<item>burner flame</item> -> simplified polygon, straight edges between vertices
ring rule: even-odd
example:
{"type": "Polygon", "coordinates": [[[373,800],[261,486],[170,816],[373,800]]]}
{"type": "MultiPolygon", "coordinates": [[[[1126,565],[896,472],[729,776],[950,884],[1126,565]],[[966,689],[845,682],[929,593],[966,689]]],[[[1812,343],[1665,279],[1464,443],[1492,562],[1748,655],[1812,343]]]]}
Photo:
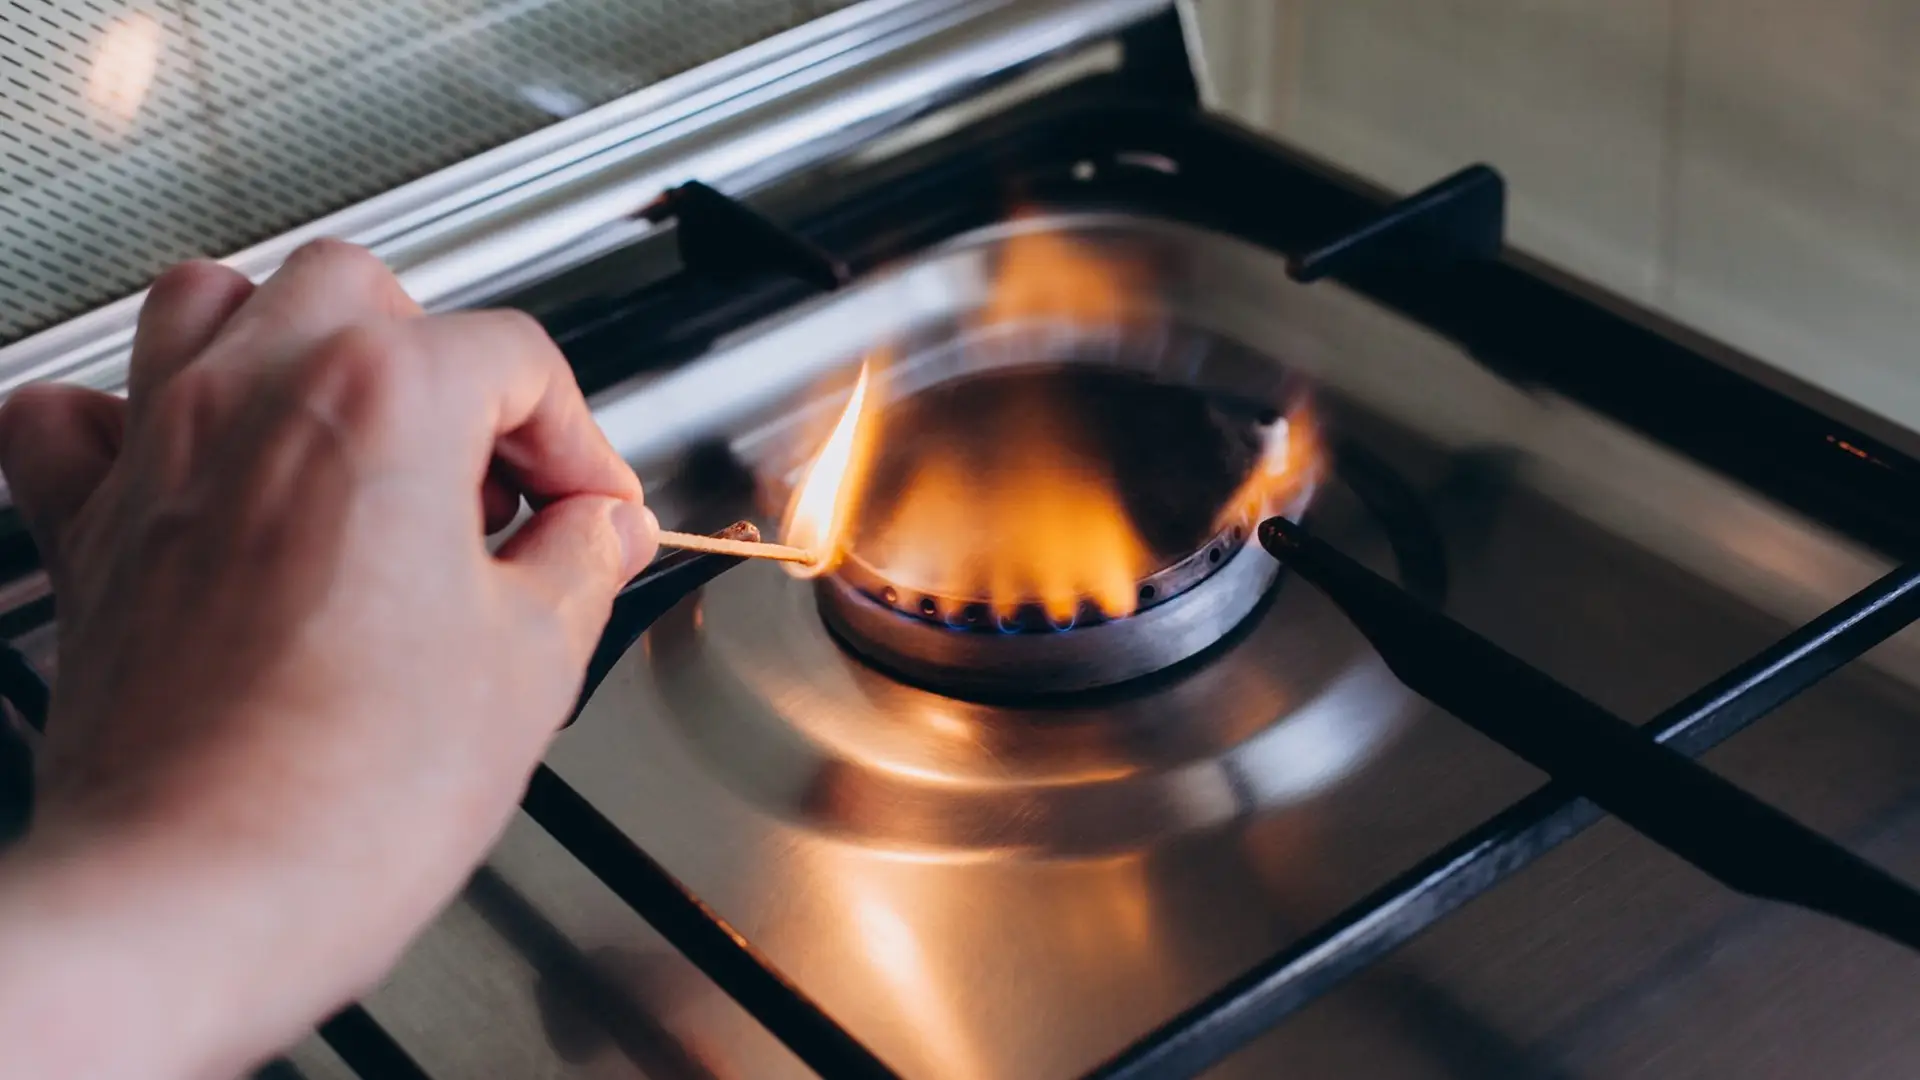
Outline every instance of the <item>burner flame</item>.
{"type": "MultiPolygon", "coordinates": [[[[868,535],[861,552],[901,587],[923,593],[984,603],[998,619],[1011,619],[1026,604],[1038,604],[1055,625],[1073,624],[1086,602],[1108,618],[1130,615],[1137,607],[1136,583],[1152,571],[1152,556],[1134,527],[1104,468],[1052,429],[1041,428],[1039,437],[998,447],[992,458],[965,472],[957,461],[935,456],[916,469],[902,498],[868,535]]],[[[1018,403],[1041,415],[1049,411],[1030,402],[1018,403]]]]}
{"type": "Polygon", "coordinates": [[[1055,232],[1039,230],[1014,234],[1004,245],[991,295],[979,316],[980,324],[990,326],[1037,318],[1067,323],[1082,329],[1114,330],[1142,323],[1157,313],[1148,277],[1139,266],[1112,257],[1055,232]]]}
{"type": "Polygon", "coordinates": [[[1302,401],[1266,428],[1259,457],[1238,490],[1223,505],[1216,521],[1216,528],[1224,528],[1238,521],[1255,521],[1277,507],[1291,502],[1318,482],[1324,463],[1319,427],[1312,409],[1302,401]]]}
{"type": "MultiPolygon", "coordinates": [[[[1088,403],[1041,381],[970,403],[954,427],[886,429],[869,389],[870,369],[886,360],[869,357],[842,414],[790,498],[782,529],[784,542],[816,554],[813,564],[786,567],[799,577],[831,572],[853,548],[859,559],[912,600],[923,615],[976,626],[988,612],[1006,629],[1040,611],[1055,627],[1066,627],[1093,615],[1110,619],[1131,615],[1139,608],[1141,582],[1188,552],[1156,552],[1133,520],[1108,452],[1083,415],[1088,403]]],[[[1033,341],[1036,364],[1058,363],[1056,327],[1079,339],[1153,331],[1159,312],[1149,277],[1136,265],[1057,233],[1035,230],[1011,236],[1002,251],[992,294],[977,320],[981,327],[1039,327],[1033,341]]],[[[1220,513],[1222,521],[1242,521],[1278,489],[1301,480],[1315,455],[1309,425],[1274,424],[1263,460],[1220,513]]]]}
{"type": "Polygon", "coordinates": [[[867,403],[871,363],[864,362],[843,413],[808,465],[784,513],[781,533],[784,543],[810,552],[814,558],[806,564],[782,563],[789,572],[799,577],[815,577],[834,569],[844,555],[846,535],[872,459],[873,417],[867,403]]]}
{"type": "MultiPolygon", "coordinates": [[[[1000,436],[982,450],[925,453],[896,501],[862,526],[861,554],[901,588],[984,605],[997,619],[1010,620],[1025,606],[1037,605],[1055,625],[1071,625],[1089,605],[1109,619],[1129,615],[1137,608],[1137,582],[1154,570],[1153,557],[1126,510],[1108,466],[1073,422],[1075,404],[1036,393],[998,403],[976,422],[1000,436]]],[[[983,328],[1037,321],[1110,334],[1142,323],[1155,314],[1146,277],[1134,266],[1055,232],[1035,230],[1014,234],[1002,249],[991,295],[976,323],[983,328]]]]}

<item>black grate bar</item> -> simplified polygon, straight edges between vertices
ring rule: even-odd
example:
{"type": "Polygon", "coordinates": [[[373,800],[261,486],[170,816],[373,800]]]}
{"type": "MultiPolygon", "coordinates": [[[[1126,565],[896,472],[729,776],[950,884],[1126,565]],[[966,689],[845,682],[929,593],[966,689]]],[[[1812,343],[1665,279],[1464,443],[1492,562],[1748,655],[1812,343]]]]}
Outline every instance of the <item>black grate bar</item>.
{"type": "Polygon", "coordinates": [[[0,642],[0,696],[14,707],[24,721],[36,731],[44,734],[50,709],[50,689],[46,680],[18,648],[10,643],[0,642]]]}
{"type": "MultiPolygon", "coordinates": [[[[1598,820],[1604,812],[1562,784],[1550,782],[1361,899],[1320,928],[1143,1037],[1090,1074],[1088,1080],[1191,1077],[1221,1061],[1248,1042],[1598,820]]],[[[1648,726],[1656,740],[1691,756],[1702,753],[1920,618],[1920,564],[1898,568],[1664,712],[1648,726]]]]}
{"type": "Polygon", "coordinates": [[[1506,190],[1504,178],[1490,166],[1476,163],[1388,206],[1370,219],[1288,259],[1288,275],[1298,282],[1310,282],[1351,271],[1358,266],[1397,260],[1430,267],[1442,267],[1461,261],[1490,259],[1498,255],[1504,241],[1506,190]]]}
{"type": "Polygon", "coordinates": [[[1687,757],[1678,753],[1471,631],[1283,518],[1265,521],[1258,532],[1264,546],[1336,603],[1406,686],[1594,802],[1627,824],[1734,890],[1825,912],[1920,951],[1920,892],[1687,757]]]}
{"type": "Polygon", "coordinates": [[[755,273],[776,273],[790,276],[821,290],[831,290],[846,284],[853,276],[845,263],[815,244],[744,203],[695,180],[670,190],[642,214],[652,221],[677,218],[676,241],[683,266],[728,280],[755,273]]]}
{"type": "MultiPolygon", "coordinates": [[[[676,550],[657,559],[626,584],[615,597],[607,623],[588,662],[577,700],[563,727],[575,722],[605,678],[652,624],[690,594],[721,573],[744,562],[744,557],[676,550]]],[[[760,533],[750,522],[740,521],[712,535],[725,539],[757,541],[760,533]]]]}
{"type": "Polygon", "coordinates": [[[526,813],[811,1069],[835,1080],[896,1080],[897,1075],[752,948],[742,936],[626,836],[551,769],[543,765],[535,771],[522,804],[526,813]]]}
{"type": "Polygon", "coordinates": [[[322,1039],[361,1080],[432,1080],[429,1076],[383,1027],[358,1003],[348,1006],[320,1025],[318,1032],[322,1039]]]}
{"type": "Polygon", "coordinates": [[[1760,718],[1920,618],[1920,562],[1897,567],[1741,666],[1674,706],[1652,724],[1655,740],[1694,757],[1760,718]]]}

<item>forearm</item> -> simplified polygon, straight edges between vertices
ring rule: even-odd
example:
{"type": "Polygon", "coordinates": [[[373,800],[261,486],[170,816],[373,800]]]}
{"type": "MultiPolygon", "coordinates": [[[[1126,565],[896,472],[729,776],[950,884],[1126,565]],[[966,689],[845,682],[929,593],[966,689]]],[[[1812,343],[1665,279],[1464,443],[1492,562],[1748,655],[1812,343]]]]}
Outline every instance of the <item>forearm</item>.
{"type": "Polygon", "coordinates": [[[295,995],[300,949],[290,949],[282,914],[269,909],[220,862],[154,838],[91,838],[84,845],[36,835],[0,860],[0,1045],[5,1048],[0,1074],[36,1078],[135,1076],[164,1080],[235,1076],[302,1030],[312,1004],[295,995]],[[291,967],[267,968],[266,956],[291,967]]]}

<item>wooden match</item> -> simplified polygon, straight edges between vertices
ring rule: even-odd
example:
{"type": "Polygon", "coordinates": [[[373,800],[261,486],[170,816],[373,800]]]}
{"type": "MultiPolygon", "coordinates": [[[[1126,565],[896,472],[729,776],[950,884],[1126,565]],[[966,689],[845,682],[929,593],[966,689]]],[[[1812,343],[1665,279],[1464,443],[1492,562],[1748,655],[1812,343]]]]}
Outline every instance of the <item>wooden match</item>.
{"type": "Polygon", "coordinates": [[[802,548],[774,543],[743,540],[663,530],[657,535],[660,546],[678,549],[810,565],[816,561],[812,553],[802,548]]]}

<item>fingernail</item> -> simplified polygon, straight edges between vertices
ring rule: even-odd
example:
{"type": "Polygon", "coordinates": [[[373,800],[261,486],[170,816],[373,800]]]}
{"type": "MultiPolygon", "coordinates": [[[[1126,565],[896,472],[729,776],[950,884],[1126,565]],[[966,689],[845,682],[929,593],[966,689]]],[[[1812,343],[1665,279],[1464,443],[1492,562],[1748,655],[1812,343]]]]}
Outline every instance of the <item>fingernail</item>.
{"type": "Polygon", "coordinates": [[[644,505],[630,502],[619,502],[613,509],[611,519],[621,539],[625,561],[625,575],[630,576],[637,573],[651,561],[657,549],[658,520],[652,510],[644,505]]]}

